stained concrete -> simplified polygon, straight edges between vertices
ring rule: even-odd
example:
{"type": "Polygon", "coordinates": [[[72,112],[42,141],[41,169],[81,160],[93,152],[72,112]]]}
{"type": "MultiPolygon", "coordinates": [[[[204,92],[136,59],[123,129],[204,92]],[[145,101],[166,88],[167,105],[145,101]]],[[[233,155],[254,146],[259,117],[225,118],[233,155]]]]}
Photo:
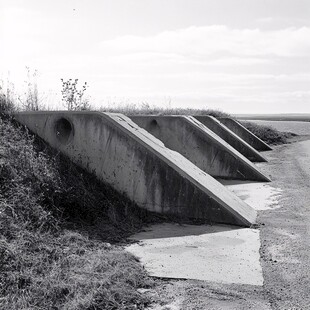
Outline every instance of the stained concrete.
{"type": "Polygon", "coordinates": [[[237,121],[233,119],[229,118],[219,118],[219,121],[227,127],[254,148],[259,151],[263,151],[272,150],[272,148],[267,144],[247,129],[241,124],[237,121]]]}
{"type": "Polygon", "coordinates": [[[215,118],[211,116],[195,116],[196,119],[215,133],[234,148],[247,158],[253,162],[266,162],[267,160],[266,158],[251,146],[232,131],[227,127],[221,123],[215,118]]]}
{"type": "Polygon", "coordinates": [[[139,206],[150,211],[174,215],[189,218],[206,219],[212,222],[227,223],[235,225],[248,226],[255,222],[256,211],[249,206],[209,175],[198,168],[183,156],[165,147],[163,143],[123,115],[119,114],[92,112],[60,112],[39,112],[17,113],[15,118],[52,146],[66,155],[73,161],[96,175],[100,179],[127,196],[139,206]]]}
{"type": "Polygon", "coordinates": [[[126,248],[126,250],[138,257],[143,265],[151,276],[166,278],[189,279],[202,280],[223,283],[229,283],[257,285],[263,285],[263,279],[259,251],[260,245],[259,232],[258,230],[246,228],[242,229],[234,229],[228,226],[210,226],[204,225],[200,226],[188,225],[166,224],[161,224],[152,226],[145,231],[135,235],[131,238],[140,242],[133,244],[126,248]]]}
{"type": "Polygon", "coordinates": [[[188,159],[201,169],[214,177],[230,179],[250,180],[259,181],[270,181],[270,179],[258,170],[256,166],[208,128],[202,124],[195,118],[188,116],[130,116],[133,121],[163,142],[165,146],[178,152],[188,159]]]}

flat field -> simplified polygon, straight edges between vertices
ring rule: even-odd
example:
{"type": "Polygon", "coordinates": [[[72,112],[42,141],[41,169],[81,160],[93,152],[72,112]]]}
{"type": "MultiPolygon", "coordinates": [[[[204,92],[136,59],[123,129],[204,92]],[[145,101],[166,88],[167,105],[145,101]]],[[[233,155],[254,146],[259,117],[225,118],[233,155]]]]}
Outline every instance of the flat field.
{"type": "Polygon", "coordinates": [[[282,121],[299,121],[310,122],[310,114],[305,113],[299,114],[295,113],[297,114],[237,114],[233,116],[237,118],[237,119],[244,120],[263,120],[282,121]]]}

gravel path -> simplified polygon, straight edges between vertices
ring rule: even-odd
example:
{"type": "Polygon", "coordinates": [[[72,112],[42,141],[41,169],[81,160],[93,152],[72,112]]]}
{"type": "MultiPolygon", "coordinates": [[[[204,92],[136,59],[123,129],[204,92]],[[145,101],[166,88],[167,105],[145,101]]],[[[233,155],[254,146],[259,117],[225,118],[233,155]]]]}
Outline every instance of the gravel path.
{"type": "Polygon", "coordinates": [[[276,209],[260,211],[258,218],[261,240],[261,247],[260,251],[264,280],[264,286],[244,285],[227,285],[211,282],[182,280],[178,281],[172,280],[161,281],[157,289],[148,293],[156,295],[165,301],[165,306],[158,305],[151,308],[169,310],[186,309],[214,309],[218,310],[225,309],[246,310],[250,309],[267,310],[305,310],[310,309],[310,197],[310,140],[274,147],[273,151],[264,154],[268,157],[269,163],[259,164],[259,168],[273,179],[272,185],[283,190],[280,200],[281,207],[276,209]]]}
{"type": "Polygon", "coordinates": [[[283,206],[278,210],[261,212],[259,217],[259,221],[265,224],[261,229],[261,261],[263,269],[264,281],[264,291],[270,303],[272,309],[310,309],[310,260],[309,260],[310,248],[310,144],[309,140],[282,146],[278,146],[269,156],[269,164],[265,166],[266,172],[272,175],[273,183],[284,190],[282,196],[280,203],[283,206]]]}

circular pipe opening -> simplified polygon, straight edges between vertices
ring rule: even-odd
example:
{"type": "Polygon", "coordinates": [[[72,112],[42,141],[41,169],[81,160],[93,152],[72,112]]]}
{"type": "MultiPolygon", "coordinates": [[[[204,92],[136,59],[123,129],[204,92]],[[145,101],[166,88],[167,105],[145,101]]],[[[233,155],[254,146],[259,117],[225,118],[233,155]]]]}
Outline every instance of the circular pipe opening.
{"type": "Polygon", "coordinates": [[[55,131],[56,137],[59,142],[63,144],[65,144],[69,143],[73,135],[73,127],[70,121],[65,118],[61,118],[57,120],[55,124],[55,131]]]}
{"type": "Polygon", "coordinates": [[[150,124],[152,128],[157,126],[158,124],[156,120],[154,119],[153,119],[150,124]]]}

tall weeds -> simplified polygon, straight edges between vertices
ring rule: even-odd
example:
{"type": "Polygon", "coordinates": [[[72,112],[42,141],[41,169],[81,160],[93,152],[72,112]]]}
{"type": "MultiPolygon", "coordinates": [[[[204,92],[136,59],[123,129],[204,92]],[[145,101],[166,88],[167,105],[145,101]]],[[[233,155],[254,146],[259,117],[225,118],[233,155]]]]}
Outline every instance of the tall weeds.
{"type": "Polygon", "coordinates": [[[78,79],[69,79],[67,80],[61,79],[62,87],[61,91],[62,97],[62,101],[66,109],[70,111],[71,110],[77,111],[80,110],[88,110],[90,109],[90,105],[89,100],[85,97],[85,93],[88,87],[88,86],[87,82],[84,83],[80,89],[78,89],[78,79]]]}

